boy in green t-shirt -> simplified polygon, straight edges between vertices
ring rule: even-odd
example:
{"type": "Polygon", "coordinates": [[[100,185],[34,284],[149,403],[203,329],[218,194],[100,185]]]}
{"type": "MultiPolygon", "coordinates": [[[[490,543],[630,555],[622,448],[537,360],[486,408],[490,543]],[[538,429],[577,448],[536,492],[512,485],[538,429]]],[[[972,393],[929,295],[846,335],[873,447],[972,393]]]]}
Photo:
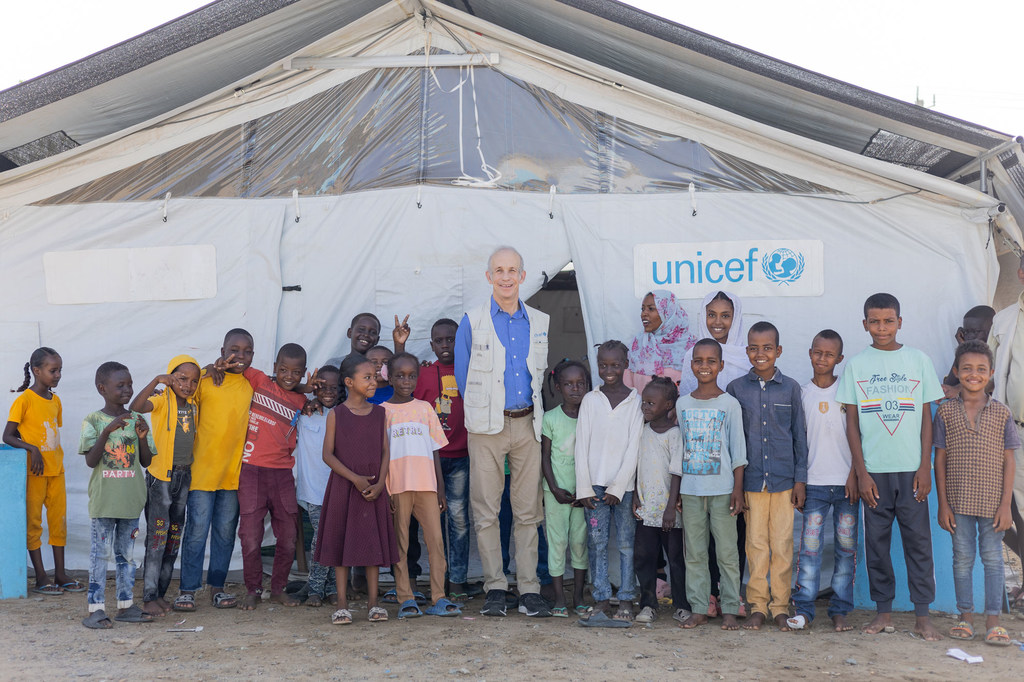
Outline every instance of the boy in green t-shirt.
{"type": "Polygon", "coordinates": [[[876,601],[877,615],[863,630],[869,634],[892,630],[891,611],[896,588],[890,552],[893,520],[900,524],[911,599],[915,605],[916,633],[931,642],[942,638],[929,619],[929,608],[935,593],[928,496],[931,486],[932,421],[929,404],[944,397],[932,361],[922,352],[899,343],[895,340],[902,323],[899,301],[889,293],[877,293],[865,301],[863,327],[872,337],[872,345],[847,362],[836,400],[846,406],[847,435],[860,498],[864,503],[865,550],[871,600],[876,601]]]}
{"type": "Polygon", "coordinates": [[[107,629],[113,625],[103,609],[108,555],[113,551],[116,561],[116,582],[118,611],[113,620],[126,622],[150,622],[154,618],[133,603],[133,590],[136,568],[132,556],[139,518],[146,501],[146,489],[143,468],[150,466],[155,448],[147,423],[140,414],[126,411],[126,406],[133,394],[131,375],[125,366],[116,362],[106,362],[97,369],[95,380],[97,390],[106,402],[103,408],[87,416],[83,422],[79,452],[84,455],[87,465],[93,469],[88,488],[91,523],[91,548],[88,598],[89,615],[81,622],[90,629],[107,629]]]}

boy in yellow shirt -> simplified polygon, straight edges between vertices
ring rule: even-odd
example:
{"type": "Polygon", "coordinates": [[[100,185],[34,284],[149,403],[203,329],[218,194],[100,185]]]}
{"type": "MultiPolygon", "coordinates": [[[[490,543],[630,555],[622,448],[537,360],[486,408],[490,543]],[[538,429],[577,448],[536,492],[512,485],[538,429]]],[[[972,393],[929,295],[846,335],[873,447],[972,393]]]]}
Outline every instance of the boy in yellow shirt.
{"type": "Polygon", "coordinates": [[[187,503],[187,518],[182,541],[180,593],[173,605],[174,611],[194,611],[196,607],[194,594],[202,586],[202,574],[207,538],[211,539],[207,583],[210,587],[212,605],[217,608],[233,608],[237,606],[237,596],[223,591],[233,550],[239,516],[238,485],[253,389],[242,373],[251,365],[254,353],[252,336],[246,330],[235,328],[226,333],[220,356],[228,363],[223,381],[218,387],[208,375],[200,380],[195,399],[202,417],[197,427],[191,470],[191,485],[187,503]]]}

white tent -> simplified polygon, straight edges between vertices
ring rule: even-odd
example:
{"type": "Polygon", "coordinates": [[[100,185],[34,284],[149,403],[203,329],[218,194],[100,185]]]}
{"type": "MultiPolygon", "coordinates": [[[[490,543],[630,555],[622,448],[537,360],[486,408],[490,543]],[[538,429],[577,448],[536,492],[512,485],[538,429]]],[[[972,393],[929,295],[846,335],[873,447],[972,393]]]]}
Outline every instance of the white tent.
{"type": "Polygon", "coordinates": [[[527,296],[571,261],[577,273],[588,340],[628,339],[636,332],[638,299],[655,278],[694,304],[712,287],[737,290],[750,317],[773,320],[782,329],[783,370],[803,380],[808,374],[803,348],[822,326],[838,329],[853,352],[865,344],[860,309],[866,295],[886,289],[904,305],[905,341],[925,349],[941,371],[951,359],[951,333],[965,309],[992,301],[999,272],[996,250],[1020,241],[1013,210],[1019,140],[927,111],[915,119],[878,109],[883,98],[804,71],[802,83],[779,75],[800,70],[759,56],[760,72],[736,64],[748,52],[606,0],[562,3],[538,0],[423,2],[220,1],[137,39],[0,94],[0,232],[3,305],[0,311],[0,378],[16,387],[31,349],[44,344],[61,352],[71,567],[87,565],[86,466],[75,454],[82,416],[102,405],[92,385],[95,367],[113,358],[131,367],[137,387],[164,370],[167,359],[184,351],[212,361],[226,329],[242,325],[256,337],[256,368],[269,369],[277,346],[294,340],[307,348],[312,366],[342,351],[351,315],[369,309],[385,321],[410,312],[413,351],[424,355],[429,324],[440,316],[456,317],[486,296],[485,259],[496,244],[513,244],[526,256],[527,296]],[[999,158],[999,198],[938,175],[940,157],[999,158]],[[857,147],[857,136],[868,134],[879,152],[885,133],[949,146],[928,163],[897,164],[857,147]]]}

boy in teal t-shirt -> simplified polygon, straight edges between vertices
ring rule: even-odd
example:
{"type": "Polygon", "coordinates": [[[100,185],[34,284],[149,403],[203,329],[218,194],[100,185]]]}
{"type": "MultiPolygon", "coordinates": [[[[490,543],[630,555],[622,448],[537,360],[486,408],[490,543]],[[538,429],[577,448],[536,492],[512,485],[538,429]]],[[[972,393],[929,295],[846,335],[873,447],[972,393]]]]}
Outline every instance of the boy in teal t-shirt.
{"type": "Polygon", "coordinates": [[[915,607],[916,622],[915,631],[928,641],[942,639],[927,615],[935,594],[929,511],[927,497],[931,487],[931,465],[932,423],[929,403],[944,397],[933,364],[923,352],[898,343],[895,338],[902,324],[899,301],[890,294],[881,293],[870,296],[865,303],[863,327],[871,335],[872,345],[847,362],[836,399],[846,406],[847,433],[860,498],[864,503],[865,549],[871,599],[876,602],[877,616],[863,630],[871,635],[891,627],[892,602],[895,596],[895,581],[890,552],[893,520],[900,522],[910,595],[915,607]]]}
{"type": "Polygon", "coordinates": [[[104,597],[108,556],[113,552],[116,560],[116,584],[118,611],[114,619],[126,622],[149,622],[153,618],[133,603],[133,589],[136,569],[132,556],[139,518],[146,501],[146,488],[143,468],[151,463],[155,447],[148,425],[140,414],[127,411],[125,407],[132,397],[132,380],[128,369],[119,363],[107,361],[96,370],[96,388],[105,401],[104,408],[88,415],[83,422],[79,451],[93,470],[88,487],[91,524],[90,574],[88,595],[89,615],[81,622],[90,629],[106,629],[113,626],[105,611],[104,597]]]}

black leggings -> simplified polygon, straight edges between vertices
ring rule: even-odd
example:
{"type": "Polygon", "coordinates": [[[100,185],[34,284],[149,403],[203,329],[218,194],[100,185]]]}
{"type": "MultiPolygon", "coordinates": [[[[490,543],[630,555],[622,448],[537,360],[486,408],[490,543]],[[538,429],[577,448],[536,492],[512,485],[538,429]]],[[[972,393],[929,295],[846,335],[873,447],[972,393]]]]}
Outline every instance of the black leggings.
{"type": "Polygon", "coordinates": [[[686,598],[682,529],[675,529],[665,532],[661,528],[646,526],[639,520],[636,527],[634,543],[634,566],[640,589],[640,608],[648,607],[657,610],[658,602],[656,591],[657,579],[657,570],[663,547],[668,558],[669,576],[674,608],[690,611],[691,607],[686,598]]]}

